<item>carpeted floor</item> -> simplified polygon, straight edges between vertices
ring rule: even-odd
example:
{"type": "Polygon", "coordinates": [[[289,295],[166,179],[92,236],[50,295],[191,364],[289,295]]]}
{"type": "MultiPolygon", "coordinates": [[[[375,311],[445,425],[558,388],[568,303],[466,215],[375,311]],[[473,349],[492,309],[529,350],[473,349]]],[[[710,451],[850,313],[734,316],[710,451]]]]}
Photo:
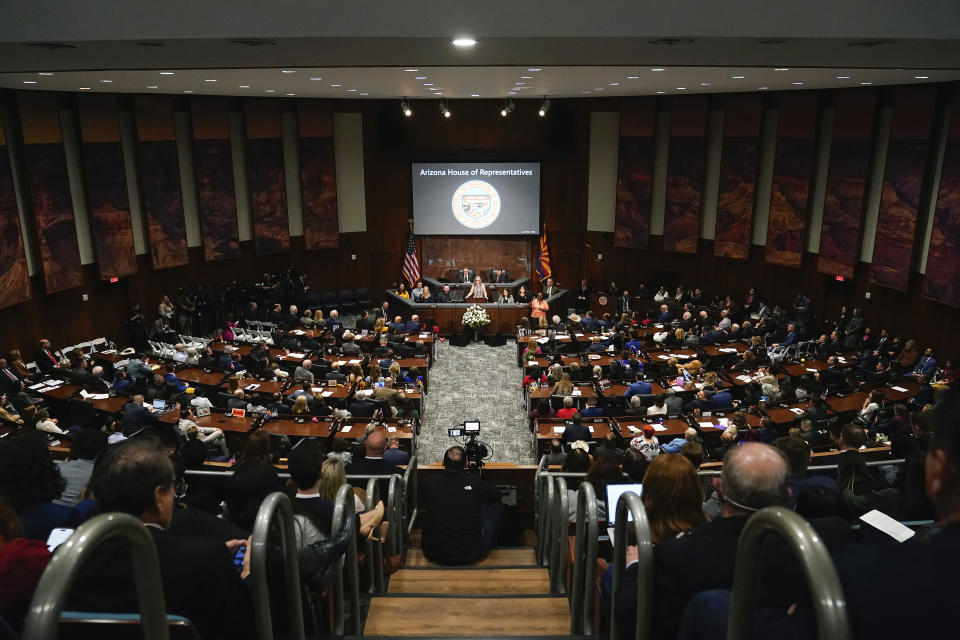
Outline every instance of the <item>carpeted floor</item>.
{"type": "Polygon", "coordinates": [[[493,451],[489,462],[508,462],[520,464],[534,464],[533,441],[528,428],[523,398],[520,387],[520,371],[516,363],[516,343],[509,340],[504,347],[491,347],[481,342],[464,347],[455,347],[445,343],[438,346],[438,356],[430,373],[430,393],[425,397],[423,422],[418,444],[421,463],[440,462],[446,449],[456,443],[448,434],[447,429],[468,420],[479,420],[481,424],[481,440],[493,451]]]}

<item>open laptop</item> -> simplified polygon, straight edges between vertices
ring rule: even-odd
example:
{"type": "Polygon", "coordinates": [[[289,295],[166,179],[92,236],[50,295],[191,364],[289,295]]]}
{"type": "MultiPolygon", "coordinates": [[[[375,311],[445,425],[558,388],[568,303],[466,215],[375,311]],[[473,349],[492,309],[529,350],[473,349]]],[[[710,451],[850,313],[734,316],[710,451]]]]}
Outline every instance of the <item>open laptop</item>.
{"type": "Polygon", "coordinates": [[[153,399],[152,404],[153,408],[159,410],[165,410],[166,406],[166,401],[163,399],[153,399]]]}
{"type": "MultiPolygon", "coordinates": [[[[615,525],[616,507],[621,495],[627,492],[633,492],[642,497],[642,483],[628,483],[626,484],[608,484],[606,488],[606,505],[607,521],[611,530],[615,525]]],[[[628,512],[628,521],[632,522],[632,515],[628,512]]]]}

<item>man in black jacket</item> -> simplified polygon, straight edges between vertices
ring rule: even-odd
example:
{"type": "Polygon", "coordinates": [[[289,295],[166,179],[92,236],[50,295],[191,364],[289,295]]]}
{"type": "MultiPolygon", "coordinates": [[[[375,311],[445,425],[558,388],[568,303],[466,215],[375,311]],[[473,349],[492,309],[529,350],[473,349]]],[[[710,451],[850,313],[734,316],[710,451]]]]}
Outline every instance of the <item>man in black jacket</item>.
{"type": "MultiPolygon", "coordinates": [[[[174,469],[160,440],[152,437],[128,440],[108,450],[95,470],[91,480],[99,510],[103,512],[122,512],[135,516],[144,523],[155,543],[167,612],[189,618],[202,638],[234,638],[247,636],[254,623],[250,592],[243,583],[250,570],[248,553],[239,572],[232,561],[235,552],[247,542],[236,538],[225,542],[208,538],[173,534],[169,530],[174,508],[174,469]]],[[[119,542],[107,541],[82,567],[68,599],[70,609],[115,612],[138,612],[138,601],[130,556],[119,542]]]]}
{"type": "Polygon", "coordinates": [[[158,419],[153,411],[143,406],[144,398],[142,395],[135,395],[131,399],[123,408],[123,416],[122,421],[124,428],[124,433],[128,436],[156,423],[158,419]]]}
{"type": "MultiPolygon", "coordinates": [[[[659,639],[676,638],[684,610],[688,602],[701,591],[731,588],[740,534],[750,515],[766,507],[786,505],[788,497],[788,465],[783,455],[773,447],[758,443],[745,443],[729,450],[725,457],[719,492],[723,510],[721,517],[671,539],[659,541],[654,548],[654,581],[652,606],[655,611],[653,637],[659,639]]],[[[776,604],[785,609],[789,604],[804,600],[807,587],[797,563],[783,545],[772,545],[765,549],[761,593],[766,595],[761,604],[776,604]]],[[[615,615],[620,626],[621,638],[633,638],[636,612],[636,588],[638,564],[629,565],[631,558],[636,558],[635,548],[631,548],[624,579],[615,595],[615,615]]],[[[811,523],[830,549],[836,549],[852,539],[852,533],[846,522],[838,518],[824,518],[811,523]]]]}
{"type": "Polygon", "coordinates": [[[458,445],[446,450],[443,461],[444,471],[430,476],[424,481],[423,496],[426,512],[422,543],[424,555],[432,561],[440,564],[459,566],[471,564],[483,559],[495,544],[503,512],[499,489],[476,476],[465,472],[465,450],[458,445]]]}

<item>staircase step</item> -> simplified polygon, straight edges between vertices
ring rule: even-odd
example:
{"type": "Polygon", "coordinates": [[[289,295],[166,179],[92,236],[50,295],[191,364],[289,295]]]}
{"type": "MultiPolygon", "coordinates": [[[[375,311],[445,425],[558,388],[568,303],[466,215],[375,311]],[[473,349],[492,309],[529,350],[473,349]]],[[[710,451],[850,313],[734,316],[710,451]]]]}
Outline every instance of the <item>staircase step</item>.
{"type": "Polygon", "coordinates": [[[546,568],[509,568],[507,569],[479,569],[457,572],[444,569],[402,569],[390,577],[388,593],[395,594],[449,594],[453,595],[470,594],[486,595],[501,594],[549,594],[549,580],[546,568]]]}
{"type": "MultiPolygon", "coordinates": [[[[492,550],[484,560],[468,567],[457,567],[457,569],[470,569],[478,567],[512,567],[517,566],[532,567],[536,566],[535,550],[531,548],[498,548],[492,550]]],[[[442,567],[426,559],[421,548],[410,548],[407,554],[406,567],[442,567]]]]}
{"type": "Polygon", "coordinates": [[[406,597],[396,598],[374,596],[371,602],[364,632],[365,636],[430,636],[453,637],[490,636],[566,636],[569,632],[569,609],[566,597],[518,598],[486,597],[480,596],[468,598],[406,597]]]}

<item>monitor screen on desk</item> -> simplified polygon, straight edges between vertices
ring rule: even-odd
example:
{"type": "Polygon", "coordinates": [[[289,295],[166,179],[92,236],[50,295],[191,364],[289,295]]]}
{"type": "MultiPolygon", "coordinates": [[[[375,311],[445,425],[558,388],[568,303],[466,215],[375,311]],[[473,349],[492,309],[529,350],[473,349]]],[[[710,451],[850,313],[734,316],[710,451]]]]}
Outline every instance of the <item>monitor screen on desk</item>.
{"type": "Polygon", "coordinates": [[[479,433],[480,429],[480,421],[464,421],[464,429],[465,433],[479,433]]]}
{"type": "MultiPolygon", "coordinates": [[[[606,512],[608,525],[612,528],[615,524],[616,514],[616,507],[621,495],[627,492],[633,492],[640,496],[642,495],[642,483],[634,483],[630,484],[607,484],[606,491],[607,508],[606,512]]],[[[628,511],[628,521],[632,523],[632,514],[628,511]]]]}
{"type": "Polygon", "coordinates": [[[540,163],[414,163],[412,167],[414,230],[419,235],[539,235],[540,193],[540,163]]]}

